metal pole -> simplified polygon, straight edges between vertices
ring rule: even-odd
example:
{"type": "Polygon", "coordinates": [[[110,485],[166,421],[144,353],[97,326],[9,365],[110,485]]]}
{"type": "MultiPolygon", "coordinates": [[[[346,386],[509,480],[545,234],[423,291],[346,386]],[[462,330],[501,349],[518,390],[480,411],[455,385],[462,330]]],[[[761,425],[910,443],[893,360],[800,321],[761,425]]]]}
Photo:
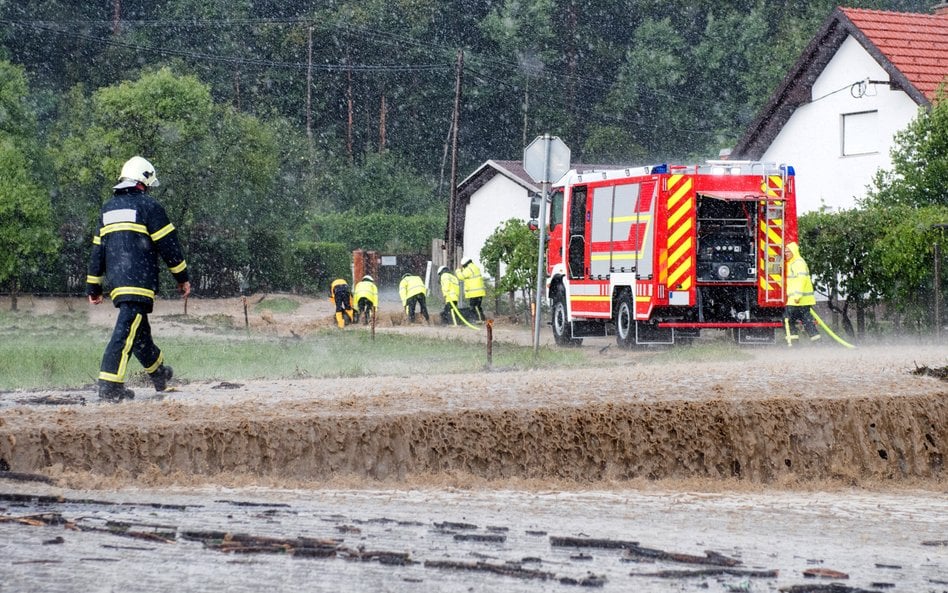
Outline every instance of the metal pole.
{"type": "Polygon", "coordinates": [[[549,180],[550,174],[550,157],[551,139],[549,134],[544,134],[545,148],[545,154],[544,173],[542,183],[542,196],[539,220],[539,248],[537,270],[536,297],[536,310],[534,326],[534,356],[538,356],[542,305],[542,301],[545,273],[544,264],[545,236],[547,231],[546,226],[546,216],[547,202],[550,184],[549,180]]]}
{"type": "Polygon", "coordinates": [[[934,313],[935,331],[936,339],[940,341],[941,333],[941,316],[940,312],[941,308],[940,279],[940,247],[938,242],[934,242],[934,305],[935,309],[934,313]]]}

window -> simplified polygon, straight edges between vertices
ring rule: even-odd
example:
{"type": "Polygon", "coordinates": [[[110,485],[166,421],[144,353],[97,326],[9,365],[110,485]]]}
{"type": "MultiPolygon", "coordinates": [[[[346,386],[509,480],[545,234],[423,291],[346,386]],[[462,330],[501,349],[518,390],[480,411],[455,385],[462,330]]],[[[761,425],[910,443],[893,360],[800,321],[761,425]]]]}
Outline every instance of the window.
{"type": "Polygon", "coordinates": [[[878,111],[866,111],[842,115],[841,146],[841,156],[848,156],[878,153],[878,111]]]}

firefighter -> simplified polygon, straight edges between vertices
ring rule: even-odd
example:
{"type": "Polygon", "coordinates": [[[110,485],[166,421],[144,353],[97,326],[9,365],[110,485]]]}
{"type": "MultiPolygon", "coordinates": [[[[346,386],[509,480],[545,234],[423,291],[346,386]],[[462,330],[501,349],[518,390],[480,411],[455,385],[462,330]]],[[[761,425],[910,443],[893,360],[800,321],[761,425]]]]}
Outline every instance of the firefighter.
{"type": "Polygon", "coordinates": [[[460,295],[459,279],[445,266],[441,266],[438,271],[441,290],[445,303],[441,316],[442,325],[450,322],[457,327],[457,307],[460,295]]]}
{"type": "Polygon", "coordinates": [[[330,288],[330,299],[335,303],[335,319],[338,327],[343,328],[349,323],[353,322],[354,318],[352,306],[352,298],[348,283],[342,278],[332,281],[330,288]]]}
{"type": "Polygon", "coordinates": [[[378,307],[378,288],[374,281],[373,277],[369,275],[365,275],[360,282],[355,285],[353,292],[353,298],[355,302],[355,319],[356,323],[361,318],[364,325],[368,325],[370,316],[374,317],[378,307]]]}
{"type": "Polygon", "coordinates": [[[415,310],[416,304],[420,306],[421,315],[425,318],[426,322],[430,325],[430,319],[426,304],[426,287],[420,276],[409,274],[404,274],[399,285],[399,294],[403,305],[411,323],[414,323],[415,317],[415,310]]]}
{"type": "Polygon", "coordinates": [[[785,315],[788,321],[789,331],[793,331],[797,322],[801,323],[811,341],[817,341],[821,339],[817,326],[810,312],[810,308],[815,304],[814,288],[810,276],[808,266],[804,259],[800,256],[799,247],[795,241],[786,245],[785,256],[787,267],[787,297],[785,315]]]}
{"type": "Polygon", "coordinates": [[[152,311],[159,284],[159,257],[169,269],[177,283],[179,292],[187,299],[191,289],[186,261],[177,234],[162,205],[149,195],[148,190],[159,185],[154,166],[141,156],[134,156],[123,165],[117,184],[113,186],[113,196],[102,206],[89,262],[86,291],[90,304],[97,305],[102,302],[104,284],[109,284],[109,295],[118,312],[113,332],[104,352],[98,377],[98,395],[100,399],[113,402],[134,398],[134,392],[124,386],[129,355],[133,353],[149,375],[156,391],[164,391],[173,375],[172,367],[165,364],[163,353],[153,341],[148,316],[152,311]]]}
{"type": "Polygon", "coordinates": [[[483,322],[485,318],[481,304],[482,300],[486,293],[483,278],[479,266],[473,262],[472,258],[468,257],[462,261],[462,266],[456,272],[458,279],[464,282],[464,297],[469,303],[477,318],[477,322],[483,322]]]}

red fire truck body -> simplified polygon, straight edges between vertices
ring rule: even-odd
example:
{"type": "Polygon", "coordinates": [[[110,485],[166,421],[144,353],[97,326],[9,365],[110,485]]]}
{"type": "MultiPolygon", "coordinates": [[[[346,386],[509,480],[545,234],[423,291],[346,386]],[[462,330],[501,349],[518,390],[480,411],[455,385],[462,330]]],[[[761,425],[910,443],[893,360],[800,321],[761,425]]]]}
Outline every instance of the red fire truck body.
{"type": "Polygon", "coordinates": [[[704,165],[643,167],[634,169],[570,172],[553,188],[547,257],[548,292],[554,336],[558,344],[578,343],[582,337],[616,334],[619,345],[626,347],[648,344],[686,342],[696,338],[706,328],[730,330],[739,343],[771,342],[781,324],[785,301],[784,246],[797,236],[794,173],[792,166],[742,161],[713,161],[704,165]]]}

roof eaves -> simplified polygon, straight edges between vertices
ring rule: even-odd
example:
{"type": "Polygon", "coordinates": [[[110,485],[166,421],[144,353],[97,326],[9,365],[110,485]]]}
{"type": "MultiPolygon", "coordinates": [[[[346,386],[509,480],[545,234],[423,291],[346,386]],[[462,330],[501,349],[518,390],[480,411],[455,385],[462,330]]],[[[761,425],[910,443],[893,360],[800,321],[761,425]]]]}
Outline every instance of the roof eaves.
{"type": "Polygon", "coordinates": [[[847,36],[853,36],[880,65],[890,77],[890,87],[902,90],[918,104],[926,106],[930,102],[921,91],[911,83],[904,73],[895,66],[848,16],[843,9],[837,7],[807,46],[782,82],[736,144],[732,152],[732,158],[760,159],[798,107],[811,101],[812,86],[847,36]]]}
{"type": "Polygon", "coordinates": [[[860,44],[880,65],[890,78],[890,88],[903,91],[919,105],[927,105],[931,102],[925,96],[906,76],[904,72],[897,67],[891,61],[867,35],[864,31],[855,24],[843,10],[839,10],[846,24],[846,29],[860,44]]]}

